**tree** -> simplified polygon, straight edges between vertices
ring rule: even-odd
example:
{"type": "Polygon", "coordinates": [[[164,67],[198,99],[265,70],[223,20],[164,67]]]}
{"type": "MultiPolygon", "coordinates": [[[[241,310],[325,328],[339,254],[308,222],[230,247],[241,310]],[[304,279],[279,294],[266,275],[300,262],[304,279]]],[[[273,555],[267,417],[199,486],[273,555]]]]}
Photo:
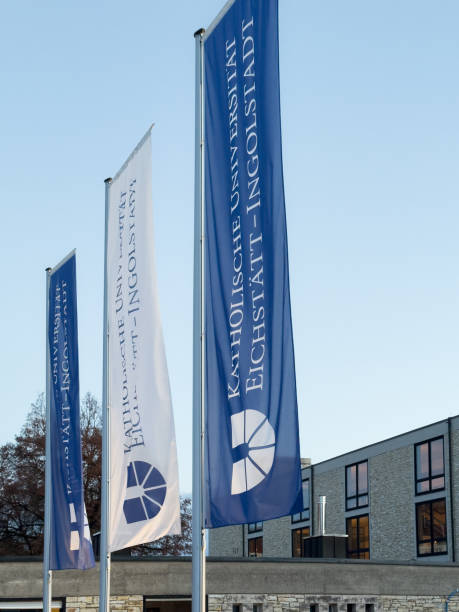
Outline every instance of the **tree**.
{"type": "Polygon", "coordinates": [[[132,556],[143,556],[165,555],[178,556],[191,555],[192,549],[192,510],[191,497],[181,497],[180,503],[181,523],[181,535],[166,536],[158,540],[131,548],[131,552],[132,556]]]}
{"type": "MultiPolygon", "coordinates": [[[[15,442],[0,446],[0,555],[41,555],[43,550],[45,471],[45,396],[41,394],[33,404],[20,433],[15,438],[15,442]]],[[[80,410],[80,421],[85,502],[91,534],[100,531],[101,495],[101,461],[102,457],[101,412],[98,401],[88,392],[82,400],[80,410]]],[[[136,547],[132,551],[136,556],[153,555],[185,555],[191,553],[191,500],[185,497],[181,501],[182,525],[182,536],[168,536],[152,543],[136,547]]]]}

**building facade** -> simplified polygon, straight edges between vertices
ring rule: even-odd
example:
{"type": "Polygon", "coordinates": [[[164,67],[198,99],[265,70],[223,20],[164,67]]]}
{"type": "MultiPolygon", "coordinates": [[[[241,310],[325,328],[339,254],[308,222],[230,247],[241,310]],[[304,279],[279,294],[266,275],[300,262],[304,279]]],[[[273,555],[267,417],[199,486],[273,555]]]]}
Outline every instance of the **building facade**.
{"type": "Polygon", "coordinates": [[[438,563],[455,563],[459,544],[459,415],[313,465],[303,464],[302,472],[304,507],[301,513],[261,523],[220,528],[209,531],[210,555],[238,557],[304,557],[306,538],[318,533],[318,504],[320,496],[326,496],[326,534],[347,535],[347,558],[381,561],[408,561],[438,563]]]}
{"type": "MultiPolygon", "coordinates": [[[[459,612],[459,597],[456,593],[458,573],[457,566],[449,564],[387,563],[345,559],[341,561],[297,559],[274,560],[245,558],[238,560],[208,559],[206,575],[206,611],[211,612],[428,612],[445,610],[447,601],[449,612],[459,612]]],[[[148,560],[114,560],[112,564],[110,609],[116,612],[191,612],[191,560],[182,558],[155,558],[148,560]]],[[[42,612],[42,563],[38,560],[0,559],[0,612],[19,611],[42,612]]],[[[98,568],[85,571],[79,570],[57,571],[53,573],[53,612],[98,612],[99,579],[98,568]]]]}

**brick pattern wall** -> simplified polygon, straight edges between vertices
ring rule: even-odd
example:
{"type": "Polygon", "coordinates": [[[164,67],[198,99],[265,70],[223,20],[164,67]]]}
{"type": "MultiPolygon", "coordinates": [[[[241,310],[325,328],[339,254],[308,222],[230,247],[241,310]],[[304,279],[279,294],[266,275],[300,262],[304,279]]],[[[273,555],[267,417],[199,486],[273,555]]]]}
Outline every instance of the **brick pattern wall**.
{"type": "Polygon", "coordinates": [[[454,527],[455,547],[455,551],[456,563],[459,559],[459,486],[459,430],[454,431],[453,429],[452,434],[452,469],[454,506],[453,510],[455,515],[454,527]]]}
{"type": "MultiPolygon", "coordinates": [[[[253,604],[262,604],[262,612],[310,612],[315,605],[315,612],[348,612],[348,604],[353,604],[355,612],[365,612],[372,609],[376,612],[438,612],[445,609],[445,597],[407,596],[346,596],[332,595],[328,596],[322,595],[294,595],[290,594],[268,595],[224,594],[226,595],[209,595],[208,606],[209,612],[232,612],[234,604],[239,604],[242,612],[253,612],[253,604]]],[[[459,597],[449,601],[449,612],[459,612],[459,607],[459,597]]]]}
{"type": "MultiPolygon", "coordinates": [[[[129,595],[131,596],[116,596],[110,598],[110,610],[113,610],[117,612],[143,612],[143,596],[129,595]]],[[[98,612],[99,598],[98,596],[94,596],[90,597],[66,597],[66,612],[98,612]]]]}
{"type": "Polygon", "coordinates": [[[414,559],[416,554],[414,496],[414,456],[413,447],[408,446],[370,458],[369,462],[370,528],[370,555],[373,560],[407,560],[414,559]]]}
{"type": "Polygon", "coordinates": [[[339,612],[348,612],[348,604],[355,604],[355,612],[366,612],[365,608],[367,604],[373,605],[375,612],[384,612],[381,604],[376,597],[346,596],[332,595],[328,596],[320,595],[302,595],[294,594],[264,595],[226,594],[224,595],[209,595],[208,608],[209,612],[232,612],[234,604],[239,604],[242,612],[253,612],[253,604],[262,604],[262,612],[284,612],[288,611],[309,612],[316,605],[315,612],[328,612],[332,610],[339,612]]]}
{"type": "Polygon", "coordinates": [[[311,535],[317,534],[319,529],[319,514],[317,510],[320,496],[326,495],[326,533],[337,535],[345,534],[345,468],[341,467],[322,473],[314,474],[314,498],[312,501],[313,505],[314,525],[311,535]]]}
{"type": "Polygon", "coordinates": [[[223,527],[209,530],[209,554],[213,556],[243,557],[247,555],[247,551],[243,552],[242,527],[241,525],[235,526],[223,527]]]}
{"type": "Polygon", "coordinates": [[[263,556],[270,557],[276,557],[280,558],[285,557],[291,557],[291,515],[282,518],[264,522],[263,527],[263,556]]]}

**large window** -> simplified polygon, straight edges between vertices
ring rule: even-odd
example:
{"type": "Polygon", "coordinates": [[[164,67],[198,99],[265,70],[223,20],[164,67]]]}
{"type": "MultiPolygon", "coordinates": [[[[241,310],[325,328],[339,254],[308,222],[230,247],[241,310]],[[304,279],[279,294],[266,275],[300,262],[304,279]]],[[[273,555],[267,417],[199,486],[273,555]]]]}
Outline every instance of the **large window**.
{"type": "Polygon", "coordinates": [[[430,501],[416,504],[417,542],[417,552],[418,556],[434,555],[447,553],[446,504],[445,499],[430,501]]]}
{"type": "Polygon", "coordinates": [[[263,522],[257,522],[255,523],[249,523],[248,526],[248,533],[253,533],[257,532],[262,531],[263,527],[263,522]]]}
{"type": "Polygon", "coordinates": [[[348,536],[347,543],[347,557],[351,558],[370,559],[369,527],[369,515],[362,515],[359,516],[346,519],[346,532],[348,536]]]}
{"type": "Polygon", "coordinates": [[[309,479],[303,479],[302,483],[303,503],[303,509],[300,513],[292,514],[292,522],[298,522],[310,519],[310,488],[309,483],[310,485],[309,479]]]}
{"type": "Polygon", "coordinates": [[[364,507],[368,505],[368,461],[363,461],[346,467],[346,510],[364,507]]]}
{"type": "Polygon", "coordinates": [[[292,557],[304,557],[304,540],[310,536],[310,527],[305,527],[292,530],[292,557]]]}
{"type": "Polygon", "coordinates": [[[445,485],[444,454],[443,441],[443,437],[439,437],[416,445],[415,450],[416,478],[416,494],[421,494],[444,489],[445,485]]]}
{"type": "Polygon", "coordinates": [[[263,553],[263,537],[256,537],[248,540],[248,557],[261,557],[263,553]]]}

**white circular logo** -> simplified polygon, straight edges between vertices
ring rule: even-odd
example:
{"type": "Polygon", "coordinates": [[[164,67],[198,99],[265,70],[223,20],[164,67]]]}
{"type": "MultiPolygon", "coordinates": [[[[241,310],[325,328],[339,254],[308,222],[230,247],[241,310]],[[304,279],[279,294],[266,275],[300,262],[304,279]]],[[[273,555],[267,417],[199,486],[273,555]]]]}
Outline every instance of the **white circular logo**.
{"type": "Polygon", "coordinates": [[[233,463],[231,489],[231,494],[235,495],[243,493],[258,485],[268,474],[274,461],[275,445],[275,433],[266,416],[259,410],[247,409],[231,416],[232,444],[232,449],[238,449],[240,458],[233,463]]]}

